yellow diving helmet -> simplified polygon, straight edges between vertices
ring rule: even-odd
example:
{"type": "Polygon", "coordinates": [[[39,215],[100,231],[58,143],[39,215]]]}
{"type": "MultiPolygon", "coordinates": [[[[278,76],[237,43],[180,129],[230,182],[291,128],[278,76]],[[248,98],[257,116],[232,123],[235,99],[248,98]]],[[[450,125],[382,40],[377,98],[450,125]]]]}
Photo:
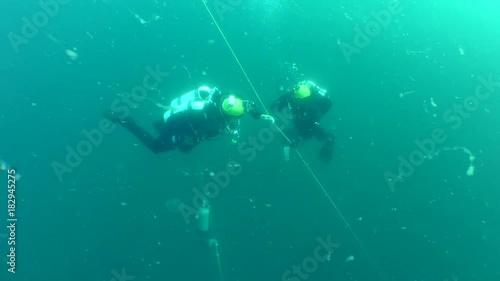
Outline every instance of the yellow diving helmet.
{"type": "Polygon", "coordinates": [[[296,87],[295,92],[295,96],[299,99],[301,99],[309,97],[311,95],[311,91],[310,87],[304,84],[300,84],[296,87]]]}
{"type": "Polygon", "coordinates": [[[241,99],[234,97],[236,96],[231,95],[223,101],[222,106],[222,111],[226,114],[231,116],[238,117],[242,116],[245,112],[245,108],[244,107],[243,102],[241,99]]]}

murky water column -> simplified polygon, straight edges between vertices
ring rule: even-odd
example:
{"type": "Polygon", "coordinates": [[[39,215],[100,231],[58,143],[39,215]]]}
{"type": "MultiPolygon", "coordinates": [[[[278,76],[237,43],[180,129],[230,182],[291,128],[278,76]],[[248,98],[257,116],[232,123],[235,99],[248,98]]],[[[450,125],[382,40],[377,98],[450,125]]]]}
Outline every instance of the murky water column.
{"type": "Polygon", "coordinates": [[[257,24],[262,25],[268,33],[265,36],[271,39],[268,42],[270,49],[279,50],[282,43],[281,32],[282,34],[284,12],[288,11],[289,1],[269,0],[264,0],[262,1],[253,1],[243,2],[242,6],[243,5],[248,5],[248,9],[255,15],[258,20],[257,24]]]}

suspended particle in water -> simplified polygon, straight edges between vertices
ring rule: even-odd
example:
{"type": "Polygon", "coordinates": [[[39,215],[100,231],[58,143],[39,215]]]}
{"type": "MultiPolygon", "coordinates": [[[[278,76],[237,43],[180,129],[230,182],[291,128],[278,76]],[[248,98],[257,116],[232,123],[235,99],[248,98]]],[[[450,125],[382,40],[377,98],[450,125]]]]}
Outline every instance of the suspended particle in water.
{"type": "Polygon", "coordinates": [[[208,242],[209,247],[218,246],[218,241],[215,239],[210,239],[208,242]]]}
{"type": "Polygon", "coordinates": [[[73,61],[77,60],[79,56],[78,53],[73,50],[67,49],[66,48],[65,53],[69,59],[73,60],[73,61]]]}
{"type": "Polygon", "coordinates": [[[348,256],[345,260],[345,262],[349,262],[354,261],[355,257],[351,255],[352,256],[348,256]]]}

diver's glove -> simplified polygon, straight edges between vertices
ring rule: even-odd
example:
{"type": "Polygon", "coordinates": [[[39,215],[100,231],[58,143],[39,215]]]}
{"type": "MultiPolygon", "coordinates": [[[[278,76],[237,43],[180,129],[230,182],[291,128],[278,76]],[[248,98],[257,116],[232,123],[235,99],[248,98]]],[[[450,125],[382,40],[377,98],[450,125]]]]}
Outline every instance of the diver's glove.
{"type": "Polygon", "coordinates": [[[275,121],[274,117],[270,115],[266,114],[261,114],[260,118],[264,120],[268,120],[272,123],[276,122],[275,121]]]}
{"type": "Polygon", "coordinates": [[[322,146],[319,154],[319,158],[322,162],[327,163],[331,162],[331,161],[333,157],[333,150],[334,142],[332,138],[329,138],[324,142],[322,146]]]}

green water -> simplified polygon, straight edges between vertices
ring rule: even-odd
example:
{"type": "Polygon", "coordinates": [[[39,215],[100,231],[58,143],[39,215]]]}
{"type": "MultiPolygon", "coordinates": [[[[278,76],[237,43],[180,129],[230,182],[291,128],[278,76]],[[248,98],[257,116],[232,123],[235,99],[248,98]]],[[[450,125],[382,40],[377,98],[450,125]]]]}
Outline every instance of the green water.
{"type": "Polygon", "coordinates": [[[2,4],[0,83],[0,176],[4,178],[0,217],[4,225],[0,230],[0,280],[119,280],[220,280],[220,270],[227,281],[266,280],[343,280],[446,281],[500,280],[499,187],[500,91],[498,2],[494,1],[293,1],[207,0],[206,8],[201,0],[173,1],[75,1],[45,2],[5,0],[2,4]],[[106,127],[101,114],[114,106],[126,106],[130,116],[152,133],[152,122],[162,117],[160,105],[203,84],[242,95],[266,109],[280,94],[279,88],[292,86],[299,79],[309,79],[328,90],[335,106],[322,120],[322,125],[336,133],[335,152],[332,163],[326,166],[317,159],[320,144],[314,140],[303,143],[287,162],[283,158],[283,139],[268,122],[243,118],[240,143],[234,145],[228,136],[202,143],[187,155],[176,151],[154,155],[122,127],[106,127]],[[197,234],[195,214],[198,196],[210,188],[211,230],[208,235],[197,234]],[[14,168],[21,177],[16,183],[16,232],[8,230],[8,168],[14,168]],[[143,93],[148,98],[126,103],[122,97],[140,88],[148,74],[156,85],[143,93]],[[245,71],[246,77],[207,11],[208,7],[245,71]],[[15,275],[8,263],[13,234],[15,238],[15,275]],[[217,239],[221,266],[219,271],[214,244],[208,239],[217,239]],[[347,226],[325,194],[329,194],[352,230],[347,226]],[[329,252],[321,247],[328,238],[333,245],[329,252]]]}

